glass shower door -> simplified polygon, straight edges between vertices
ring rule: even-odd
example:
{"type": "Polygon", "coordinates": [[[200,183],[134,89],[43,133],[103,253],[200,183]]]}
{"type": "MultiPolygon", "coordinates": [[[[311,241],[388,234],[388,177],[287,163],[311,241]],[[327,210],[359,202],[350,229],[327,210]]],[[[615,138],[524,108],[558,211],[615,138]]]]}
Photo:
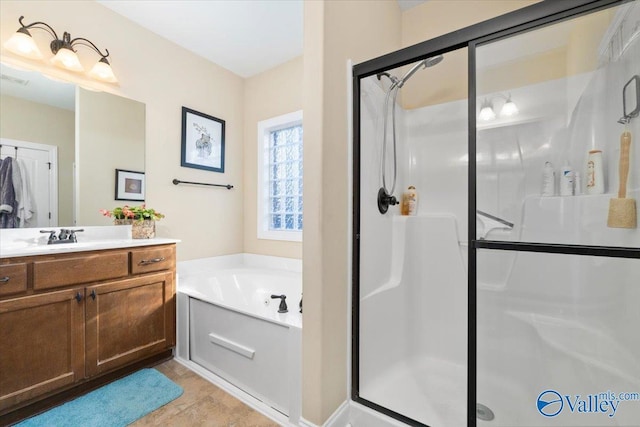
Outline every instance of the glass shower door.
{"type": "Polygon", "coordinates": [[[640,415],[640,273],[640,230],[629,200],[640,200],[640,119],[620,120],[635,94],[624,87],[640,72],[640,2],[636,1],[550,25],[484,42],[476,48],[477,131],[476,135],[477,201],[476,269],[477,319],[477,418],[497,427],[568,426],[638,426],[640,415]],[[626,212],[617,212],[619,203],[626,212]]]}
{"type": "Polygon", "coordinates": [[[357,381],[358,397],[377,409],[413,425],[457,427],[466,423],[467,327],[467,266],[468,106],[465,68],[458,72],[459,65],[467,62],[467,48],[445,53],[442,59],[429,59],[426,68],[418,62],[364,78],[360,82],[360,123],[361,141],[359,171],[359,276],[357,301],[358,333],[357,381]],[[381,210],[378,195],[382,190],[400,201],[412,186],[418,193],[417,207],[414,213],[392,204],[381,210]],[[395,89],[394,82],[406,79],[401,89],[395,89]]]}

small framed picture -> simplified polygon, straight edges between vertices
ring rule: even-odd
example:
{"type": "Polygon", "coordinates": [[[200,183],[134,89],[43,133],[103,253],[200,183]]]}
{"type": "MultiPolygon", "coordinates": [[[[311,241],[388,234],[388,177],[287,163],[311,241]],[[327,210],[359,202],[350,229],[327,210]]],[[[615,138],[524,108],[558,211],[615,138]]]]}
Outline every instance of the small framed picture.
{"type": "Polygon", "coordinates": [[[139,172],[126,170],[116,169],[115,190],[115,200],[140,201],[145,201],[145,176],[144,172],[139,172]]]}
{"type": "Polygon", "coordinates": [[[217,172],[224,172],[225,148],[225,121],[190,109],[182,106],[182,131],[181,154],[181,166],[217,172]]]}

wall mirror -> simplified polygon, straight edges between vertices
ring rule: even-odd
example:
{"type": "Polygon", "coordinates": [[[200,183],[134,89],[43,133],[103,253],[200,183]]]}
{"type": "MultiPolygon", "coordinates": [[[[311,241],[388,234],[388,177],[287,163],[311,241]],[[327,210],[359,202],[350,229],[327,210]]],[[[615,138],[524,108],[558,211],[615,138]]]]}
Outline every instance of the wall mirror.
{"type": "Polygon", "coordinates": [[[2,114],[0,118],[1,158],[12,157],[17,158],[27,174],[35,211],[32,219],[24,227],[106,225],[110,222],[99,214],[99,209],[111,209],[119,202],[115,201],[115,169],[122,169],[144,173],[145,127],[145,104],[112,94],[86,90],[69,83],[52,80],[37,72],[18,70],[0,63],[0,98],[2,114]]]}

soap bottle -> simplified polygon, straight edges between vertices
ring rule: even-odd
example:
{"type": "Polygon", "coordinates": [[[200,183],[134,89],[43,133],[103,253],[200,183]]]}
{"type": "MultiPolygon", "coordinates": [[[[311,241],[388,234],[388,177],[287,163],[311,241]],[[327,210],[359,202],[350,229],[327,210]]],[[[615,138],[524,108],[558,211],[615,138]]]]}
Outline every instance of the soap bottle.
{"type": "Polygon", "coordinates": [[[417,208],[418,196],[416,190],[414,186],[409,186],[406,192],[403,193],[401,208],[401,215],[415,216],[417,213],[417,208]]]}
{"type": "Polygon", "coordinates": [[[574,173],[568,161],[567,161],[563,167],[562,167],[560,179],[560,196],[572,196],[574,193],[574,173]]]}
{"type": "Polygon", "coordinates": [[[400,215],[405,216],[409,215],[408,210],[408,197],[409,197],[407,192],[403,192],[401,197],[400,208],[400,215]]]}
{"type": "Polygon", "coordinates": [[[555,196],[555,172],[552,163],[547,161],[544,166],[543,170],[542,189],[542,196],[555,196]]]}

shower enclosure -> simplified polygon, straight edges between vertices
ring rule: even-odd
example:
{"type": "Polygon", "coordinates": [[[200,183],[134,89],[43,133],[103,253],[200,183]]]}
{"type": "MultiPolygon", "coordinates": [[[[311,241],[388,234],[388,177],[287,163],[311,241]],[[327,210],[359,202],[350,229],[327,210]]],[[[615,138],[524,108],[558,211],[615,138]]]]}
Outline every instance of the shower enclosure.
{"type": "Polygon", "coordinates": [[[639,426],[640,418],[640,231],[632,201],[640,198],[640,1],[548,1],[354,66],[354,151],[352,401],[409,425],[438,427],[639,426]],[[402,215],[399,205],[410,185],[418,192],[417,215],[402,215]],[[595,180],[604,180],[604,189],[594,184],[595,180]]]}

